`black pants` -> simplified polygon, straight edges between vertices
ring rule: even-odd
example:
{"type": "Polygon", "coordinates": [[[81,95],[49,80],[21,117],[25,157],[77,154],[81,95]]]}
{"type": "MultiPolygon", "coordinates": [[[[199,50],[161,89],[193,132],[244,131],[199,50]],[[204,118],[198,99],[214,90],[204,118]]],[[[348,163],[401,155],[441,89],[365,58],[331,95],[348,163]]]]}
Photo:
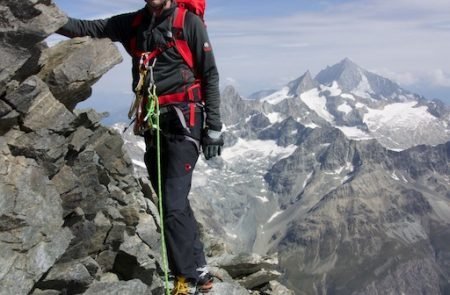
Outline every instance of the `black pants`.
{"type": "MultiPolygon", "coordinates": [[[[196,280],[198,279],[197,268],[206,265],[203,245],[200,240],[197,223],[193,214],[188,197],[191,186],[193,170],[199,157],[198,148],[192,141],[186,139],[181,129],[176,128],[178,119],[170,115],[161,118],[162,123],[161,144],[162,192],[165,233],[169,265],[172,274],[196,280]],[[176,131],[177,135],[165,132],[176,131]],[[168,124],[169,128],[165,128],[168,124]]],[[[156,191],[158,190],[157,167],[157,157],[156,136],[148,133],[144,136],[146,140],[146,151],[144,159],[147,167],[152,185],[156,191]]],[[[201,124],[196,124],[191,135],[200,137],[201,124]]]]}

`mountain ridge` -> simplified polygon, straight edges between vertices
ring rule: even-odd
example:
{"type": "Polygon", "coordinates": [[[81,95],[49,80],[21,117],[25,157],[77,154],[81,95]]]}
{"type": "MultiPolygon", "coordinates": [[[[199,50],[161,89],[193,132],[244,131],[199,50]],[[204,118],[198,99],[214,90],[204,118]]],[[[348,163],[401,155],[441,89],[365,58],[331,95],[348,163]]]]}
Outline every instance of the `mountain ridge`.
{"type": "MultiPolygon", "coordinates": [[[[234,213],[237,219],[223,222],[227,232],[248,238],[237,245],[230,240],[237,247],[247,246],[259,253],[278,253],[285,278],[289,286],[299,294],[377,294],[387,292],[411,294],[421,294],[423,287],[430,294],[445,294],[449,288],[448,281],[449,249],[450,231],[446,230],[450,222],[450,175],[449,109],[401,89],[394,83],[381,83],[385,80],[372,75],[366,80],[375,79],[361,96],[360,77],[352,85],[357,88],[344,90],[336,79],[304,91],[293,91],[302,79],[295,79],[282,88],[259,100],[259,104],[238,98],[238,91],[232,90],[237,106],[229,106],[236,112],[224,131],[235,139],[224,151],[225,158],[215,160],[215,164],[205,163],[210,171],[208,176],[219,192],[226,192],[226,198],[221,205],[234,213]],[[283,149],[290,150],[280,158],[271,158],[262,150],[265,145],[274,152],[283,149]],[[386,92],[375,93],[373,85],[388,86],[386,92]],[[243,184],[234,180],[233,173],[248,181],[243,184]],[[227,185],[220,185],[220,179],[227,179],[227,185]],[[228,153],[243,155],[234,159],[228,153]],[[262,168],[261,161],[268,163],[262,168]],[[436,260],[435,252],[441,253],[436,260]],[[386,97],[392,93],[399,96],[386,97]]],[[[349,64],[356,74],[367,73],[355,64],[349,64]]],[[[226,121],[230,110],[223,113],[226,121]]],[[[220,197],[211,191],[211,198],[220,197]]],[[[201,168],[199,178],[204,176],[201,168]]]]}
{"type": "Polygon", "coordinates": [[[422,143],[438,144],[450,139],[450,133],[447,127],[450,123],[450,107],[439,101],[429,101],[424,98],[405,90],[390,80],[365,70],[347,58],[340,62],[323,70],[313,79],[309,71],[280,89],[252,103],[261,102],[261,107],[252,107],[273,117],[277,114],[283,114],[284,118],[291,116],[306,126],[322,126],[330,124],[342,130],[348,137],[356,140],[377,139],[386,147],[396,150],[404,149],[422,143]],[[407,129],[413,136],[409,137],[402,131],[407,129]],[[409,122],[413,122],[412,126],[407,126],[409,122]],[[418,120],[411,120],[414,116],[418,120]],[[317,77],[323,82],[318,82],[317,77]]]}

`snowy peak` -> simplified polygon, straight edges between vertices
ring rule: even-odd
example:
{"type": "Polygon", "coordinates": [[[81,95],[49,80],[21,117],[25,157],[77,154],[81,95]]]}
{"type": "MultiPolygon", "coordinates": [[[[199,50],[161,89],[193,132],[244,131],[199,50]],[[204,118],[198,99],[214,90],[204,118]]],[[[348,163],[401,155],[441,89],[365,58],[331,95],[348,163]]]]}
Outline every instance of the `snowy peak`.
{"type": "Polygon", "coordinates": [[[320,83],[326,85],[331,85],[335,80],[343,91],[354,94],[360,97],[379,100],[384,99],[391,99],[402,94],[406,95],[410,93],[400,88],[400,86],[390,80],[368,71],[362,68],[348,58],[346,58],[338,63],[319,72],[315,79],[320,83]]]}
{"type": "Polygon", "coordinates": [[[319,83],[313,79],[309,71],[307,71],[304,75],[290,82],[279,91],[275,91],[266,96],[260,98],[260,102],[266,102],[273,105],[277,104],[287,99],[292,98],[299,97],[303,93],[315,88],[319,87],[319,83]]]}
{"type": "Polygon", "coordinates": [[[311,74],[308,70],[304,75],[295,80],[292,81],[288,83],[289,92],[288,94],[292,96],[298,96],[305,92],[310,90],[319,86],[318,82],[312,78],[311,74]]]}
{"type": "Polygon", "coordinates": [[[357,141],[375,139],[388,149],[401,150],[420,144],[436,145],[448,141],[450,137],[450,118],[449,111],[437,104],[425,101],[418,96],[406,91],[390,80],[365,70],[347,58],[340,62],[323,70],[314,79],[309,72],[292,81],[277,91],[260,92],[257,97],[264,96],[257,100],[243,100],[232,87],[225,89],[221,106],[223,121],[227,126],[238,126],[246,131],[248,135],[268,127],[272,124],[280,123],[288,118],[292,118],[297,122],[312,128],[331,126],[339,129],[349,138],[357,141]]]}
{"type": "Polygon", "coordinates": [[[356,89],[363,79],[364,74],[364,70],[347,58],[336,64],[332,66],[327,66],[327,68],[319,72],[320,73],[316,76],[316,80],[325,85],[331,85],[335,81],[337,81],[342,90],[350,92],[351,90],[356,89]]]}
{"type": "Polygon", "coordinates": [[[360,102],[366,104],[370,102],[385,101],[397,102],[418,101],[419,97],[403,89],[397,84],[388,79],[366,70],[362,68],[348,58],[342,59],[342,61],[319,72],[315,78],[312,77],[310,72],[308,71],[302,76],[290,82],[279,91],[262,91],[251,96],[258,99],[259,101],[274,104],[278,104],[286,99],[299,97],[303,94],[317,88],[319,91],[324,88],[335,88],[348,97],[354,97],[364,99],[360,102]]]}

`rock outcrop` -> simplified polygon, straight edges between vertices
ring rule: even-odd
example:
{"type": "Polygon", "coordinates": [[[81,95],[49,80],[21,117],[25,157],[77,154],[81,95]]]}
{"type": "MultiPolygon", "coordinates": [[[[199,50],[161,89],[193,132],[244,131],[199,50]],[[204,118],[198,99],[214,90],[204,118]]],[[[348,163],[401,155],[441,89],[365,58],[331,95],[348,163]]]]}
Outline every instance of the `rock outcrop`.
{"type": "MultiPolygon", "coordinates": [[[[160,250],[160,231],[158,211],[147,180],[135,178],[132,161],[123,148],[124,142],[119,132],[101,125],[103,115],[91,110],[77,110],[76,105],[90,96],[92,84],[122,59],[114,44],[107,40],[93,40],[87,37],[64,41],[50,48],[42,41],[66,22],[66,17],[51,1],[7,0],[0,3],[0,51],[0,214],[0,294],[164,294],[160,250]]],[[[212,294],[249,294],[249,289],[268,290],[265,295],[284,287],[273,281],[276,276],[258,273],[263,267],[245,273],[253,279],[243,285],[234,279],[217,263],[213,270],[223,281],[218,280],[212,294]]],[[[224,253],[216,249],[208,253],[224,253]]]]}

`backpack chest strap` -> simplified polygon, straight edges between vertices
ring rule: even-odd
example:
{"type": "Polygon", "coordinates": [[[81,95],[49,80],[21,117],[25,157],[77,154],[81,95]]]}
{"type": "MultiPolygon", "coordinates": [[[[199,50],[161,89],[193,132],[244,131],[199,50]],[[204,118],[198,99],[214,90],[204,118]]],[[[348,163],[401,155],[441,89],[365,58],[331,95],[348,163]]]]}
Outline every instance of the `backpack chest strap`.
{"type": "MultiPolygon", "coordinates": [[[[148,56],[147,61],[147,65],[156,57],[161,54],[166,50],[170,48],[175,47],[183,59],[186,64],[195,72],[194,68],[194,64],[195,64],[192,52],[187,41],[185,37],[184,30],[185,21],[188,10],[183,5],[177,7],[175,11],[172,23],[173,36],[173,40],[169,42],[164,48],[158,48],[152,51],[148,56]]],[[[137,39],[134,35],[130,40],[130,51],[133,56],[141,58],[143,51],[137,49],[137,39]]],[[[143,13],[138,13],[132,23],[132,27],[136,30],[142,21],[143,17],[143,13]]]]}
{"type": "Polygon", "coordinates": [[[148,69],[153,62],[153,60],[163,53],[165,51],[170,48],[175,47],[176,45],[174,41],[170,41],[163,47],[159,47],[156,49],[150,52],[146,52],[141,54],[140,67],[142,69],[148,69]]]}

